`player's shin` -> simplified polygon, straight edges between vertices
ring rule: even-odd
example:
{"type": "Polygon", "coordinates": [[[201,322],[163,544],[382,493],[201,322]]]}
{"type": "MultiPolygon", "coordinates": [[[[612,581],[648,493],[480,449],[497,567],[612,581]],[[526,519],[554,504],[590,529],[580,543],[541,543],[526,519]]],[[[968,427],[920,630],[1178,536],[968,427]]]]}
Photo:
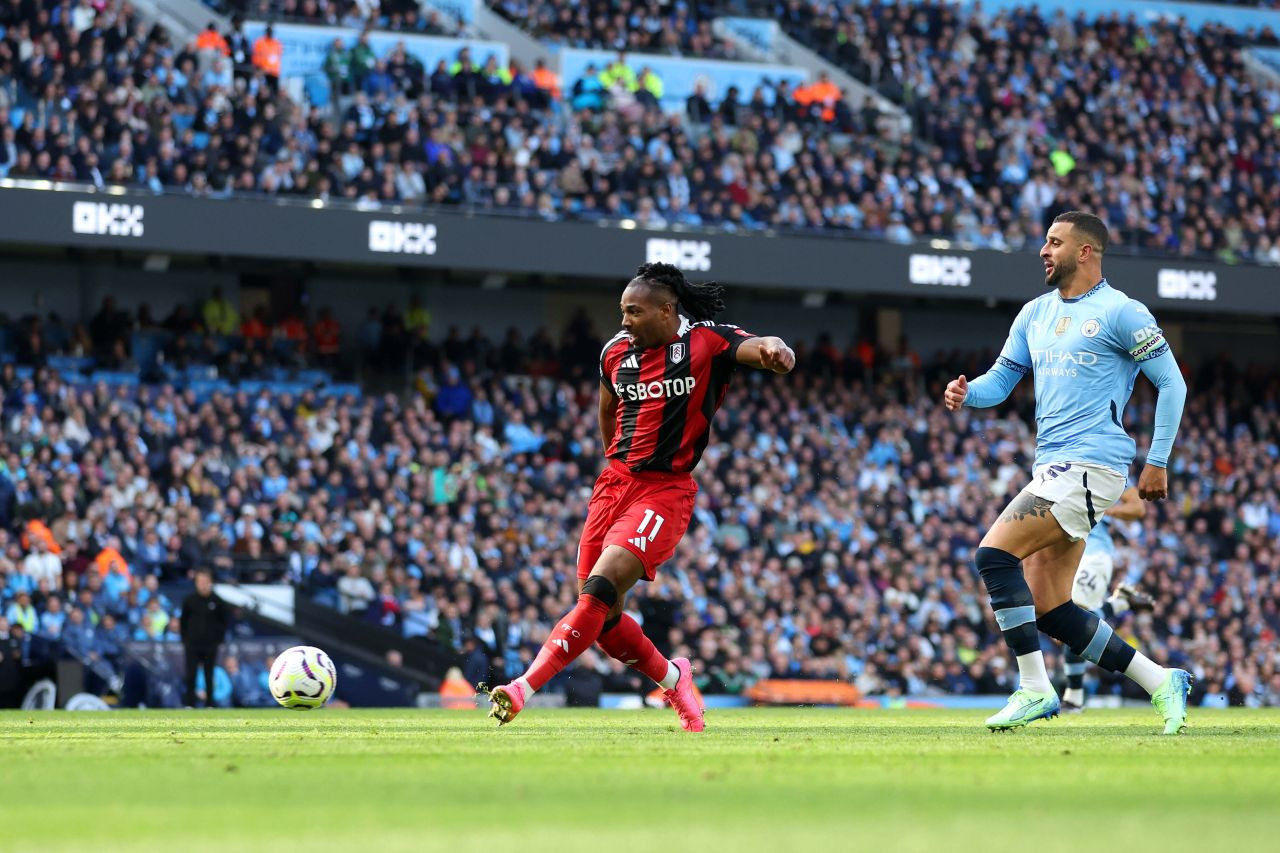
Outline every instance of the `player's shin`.
{"type": "Polygon", "coordinates": [[[529,688],[535,691],[540,689],[557,674],[597,641],[609,610],[618,599],[617,590],[608,579],[592,575],[585,583],[575,608],[559,620],[532,665],[523,677],[529,688]]]}
{"type": "Polygon", "coordinates": [[[678,678],[678,669],[660,653],[635,620],[624,613],[604,624],[598,642],[602,649],[612,657],[653,680],[665,689],[673,689],[678,678]]]}
{"type": "Polygon", "coordinates": [[[1157,690],[1165,676],[1164,669],[1150,661],[1117,636],[1109,624],[1090,612],[1069,601],[1041,616],[1039,622],[1041,630],[1064,643],[1077,654],[1111,672],[1125,673],[1150,692],[1157,690]]]}
{"type": "Polygon", "coordinates": [[[1037,693],[1049,693],[1053,691],[1040,646],[1033,597],[1024,577],[1019,560],[1012,554],[997,548],[980,547],[975,554],[976,567],[987,590],[997,623],[1007,645],[1017,658],[1021,686],[1037,693]]]}

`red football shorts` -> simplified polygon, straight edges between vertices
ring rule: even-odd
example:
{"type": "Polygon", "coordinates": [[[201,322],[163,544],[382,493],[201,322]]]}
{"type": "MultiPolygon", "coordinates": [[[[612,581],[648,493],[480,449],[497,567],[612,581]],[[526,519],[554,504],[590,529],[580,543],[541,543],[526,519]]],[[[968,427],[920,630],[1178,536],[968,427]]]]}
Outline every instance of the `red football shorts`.
{"type": "Polygon", "coordinates": [[[611,461],[598,478],[589,504],[588,515],[578,550],[577,575],[580,580],[587,578],[604,549],[610,545],[617,545],[631,551],[643,564],[646,581],[653,581],[659,566],[672,556],[690,521],[698,487],[691,475],[654,472],[630,473],[623,465],[611,461]]]}

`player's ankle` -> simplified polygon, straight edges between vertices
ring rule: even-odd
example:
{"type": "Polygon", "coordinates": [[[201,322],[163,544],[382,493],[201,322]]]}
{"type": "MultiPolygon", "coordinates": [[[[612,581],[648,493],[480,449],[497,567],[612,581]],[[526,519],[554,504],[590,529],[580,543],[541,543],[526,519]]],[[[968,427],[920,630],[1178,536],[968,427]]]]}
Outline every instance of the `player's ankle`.
{"type": "Polygon", "coordinates": [[[659,685],[664,689],[674,689],[679,679],[679,668],[668,659],[667,664],[668,668],[666,676],[659,681],[659,685]]]}

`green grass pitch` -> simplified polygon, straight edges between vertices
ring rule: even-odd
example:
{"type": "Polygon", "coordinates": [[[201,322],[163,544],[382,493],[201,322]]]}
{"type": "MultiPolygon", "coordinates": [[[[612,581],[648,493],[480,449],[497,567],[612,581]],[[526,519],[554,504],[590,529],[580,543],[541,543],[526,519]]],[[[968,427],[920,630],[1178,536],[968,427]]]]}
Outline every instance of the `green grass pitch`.
{"type": "Polygon", "coordinates": [[[406,710],[328,711],[62,713],[0,712],[0,851],[154,850],[175,853],[210,850],[477,851],[708,851],[712,853],[870,850],[981,851],[1276,850],[1280,833],[1280,711],[1194,711],[1187,735],[1164,739],[1152,711],[1093,711],[1003,735],[988,734],[981,711],[869,711],[817,709],[712,711],[704,735],[686,735],[669,711],[529,711],[501,731],[481,713],[406,710]]]}

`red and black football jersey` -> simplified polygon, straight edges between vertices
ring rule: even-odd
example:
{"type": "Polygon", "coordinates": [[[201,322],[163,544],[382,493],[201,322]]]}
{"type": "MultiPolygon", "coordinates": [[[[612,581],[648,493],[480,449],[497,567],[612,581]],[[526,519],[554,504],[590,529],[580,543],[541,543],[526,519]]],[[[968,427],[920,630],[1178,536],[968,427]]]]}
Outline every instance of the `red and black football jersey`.
{"type": "Polygon", "coordinates": [[[630,471],[690,472],[696,466],[708,442],[711,422],[724,398],[737,365],[735,352],[743,341],[756,336],[736,326],[707,321],[683,324],[680,333],[665,345],[646,349],[634,347],[624,332],[607,342],[600,356],[600,379],[619,399],[613,444],[606,450],[606,457],[622,462],[630,471]]]}

